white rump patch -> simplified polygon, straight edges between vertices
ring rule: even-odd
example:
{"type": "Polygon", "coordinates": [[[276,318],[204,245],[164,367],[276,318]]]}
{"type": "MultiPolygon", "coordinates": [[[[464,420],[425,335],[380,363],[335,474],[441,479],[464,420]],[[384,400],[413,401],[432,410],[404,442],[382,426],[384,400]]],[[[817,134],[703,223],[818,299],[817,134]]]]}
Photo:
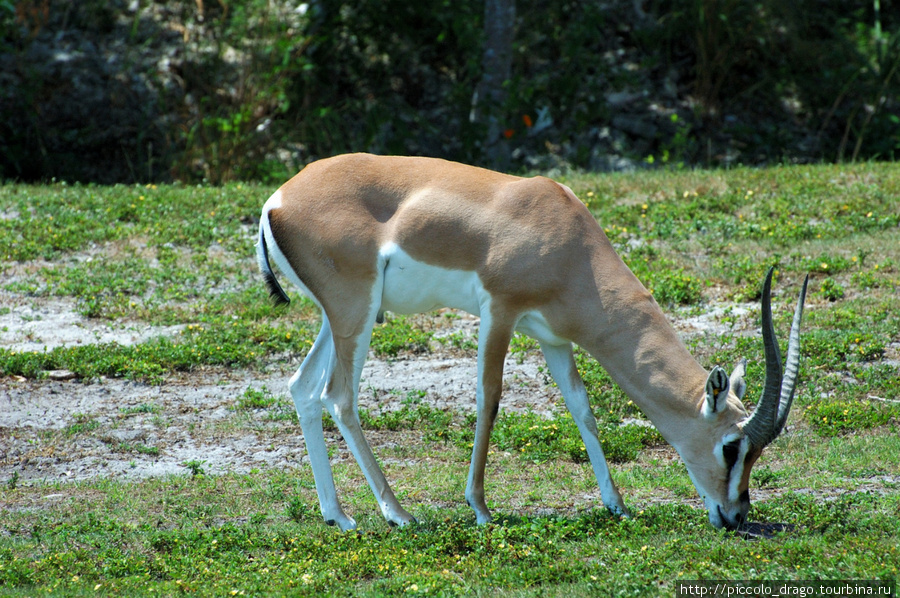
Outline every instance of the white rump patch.
{"type": "Polygon", "coordinates": [[[270,210],[275,209],[282,207],[282,193],[280,189],[274,192],[268,199],[265,203],[263,207],[262,212],[267,214],[270,210]]]}

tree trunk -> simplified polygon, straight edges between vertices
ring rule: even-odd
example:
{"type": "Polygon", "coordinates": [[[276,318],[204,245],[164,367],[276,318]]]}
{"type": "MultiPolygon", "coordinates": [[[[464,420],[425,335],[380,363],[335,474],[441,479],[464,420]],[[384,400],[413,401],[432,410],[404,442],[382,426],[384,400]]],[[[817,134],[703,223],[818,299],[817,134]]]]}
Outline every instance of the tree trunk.
{"type": "Polygon", "coordinates": [[[502,169],[508,166],[510,150],[508,142],[504,136],[502,123],[503,109],[507,96],[505,85],[510,78],[513,50],[512,45],[514,33],[516,11],[515,0],[485,0],[484,39],[482,62],[482,77],[473,96],[471,120],[485,125],[485,157],[491,166],[502,169]]]}

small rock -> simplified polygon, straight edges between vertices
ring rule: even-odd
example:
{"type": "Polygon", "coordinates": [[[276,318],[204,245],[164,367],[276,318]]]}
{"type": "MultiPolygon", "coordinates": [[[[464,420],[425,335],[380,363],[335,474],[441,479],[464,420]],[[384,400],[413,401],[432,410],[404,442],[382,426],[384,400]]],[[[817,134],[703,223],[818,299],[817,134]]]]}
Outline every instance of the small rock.
{"type": "Polygon", "coordinates": [[[62,381],[69,380],[77,378],[77,375],[73,372],[69,370],[63,369],[58,370],[51,370],[46,372],[48,379],[56,381],[62,381]]]}

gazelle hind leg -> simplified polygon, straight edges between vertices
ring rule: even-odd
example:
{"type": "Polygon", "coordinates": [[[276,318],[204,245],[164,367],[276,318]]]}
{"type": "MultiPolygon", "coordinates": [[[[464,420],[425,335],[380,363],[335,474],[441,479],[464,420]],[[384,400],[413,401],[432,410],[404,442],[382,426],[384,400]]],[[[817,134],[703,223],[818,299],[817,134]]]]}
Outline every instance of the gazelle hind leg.
{"type": "Polygon", "coordinates": [[[567,407],[574,419],[579,430],[601,491],[602,500],[607,508],[616,515],[627,516],[628,513],[621,496],[612,479],[610,471],[598,437],[598,430],[595,418],[590,408],[587,392],[577,369],[570,344],[555,345],[541,341],[540,345],[552,376],[563,395],[567,407]]]}
{"type": "Polygon", "coordinates": [[[323,322],[318,337],[298,370],[288,384],[295,405],[314,476],[321,512],[328,525],[336,525],[343,531],[354,529],[357,523],[344,513],[338,500],[324,437],[322,421],[323,413],[321,400],[327,380],[331,377],[336,361],[331,326],[323,311],[323,322]]]}
{"type": "Polygon", "coordinates": [[[513,330],[514,324],[503,319],[494,317],[488,309],[482,309],[478,343],[478,372],[476,397],[477,405],[477,414],[475,436],[465,495],[468,504],[475,511],[477,524],[484,524],[490,522],[492,518],[485,501],[484,484],[484,476],[491,432],[498,412],[502,389],[502,380],[504,363],[513,330]]]}
{"type": "Polygon", "coordinates": [[[355,336],[346,337],[338,335],[334,335],[336,362],[330,378],[325,387],[323,402],[336,423],[347,444],[364,474],[375,496],[383,515],[389,524],[402,526],[414,521],[413,517],[401,507],[390,487],[361,428],[357,407],[358,388],[362,370],[367,354],[374,324],[378,315],[378,311],[373,311],[361,332],[355,336]]]}

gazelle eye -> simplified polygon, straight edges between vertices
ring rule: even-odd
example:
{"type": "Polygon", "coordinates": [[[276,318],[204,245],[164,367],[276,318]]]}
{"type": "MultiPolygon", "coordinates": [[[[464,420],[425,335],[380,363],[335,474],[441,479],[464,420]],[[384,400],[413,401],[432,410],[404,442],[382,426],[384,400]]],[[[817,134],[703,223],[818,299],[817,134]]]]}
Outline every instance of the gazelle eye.
{"type": "Polygon", "coordinates": [[[726,466],[729,471],[733,469],[738,459],[740,448],[740,441],[736,441],[727,444],[722,447],[722,451],[726,466]]]}

